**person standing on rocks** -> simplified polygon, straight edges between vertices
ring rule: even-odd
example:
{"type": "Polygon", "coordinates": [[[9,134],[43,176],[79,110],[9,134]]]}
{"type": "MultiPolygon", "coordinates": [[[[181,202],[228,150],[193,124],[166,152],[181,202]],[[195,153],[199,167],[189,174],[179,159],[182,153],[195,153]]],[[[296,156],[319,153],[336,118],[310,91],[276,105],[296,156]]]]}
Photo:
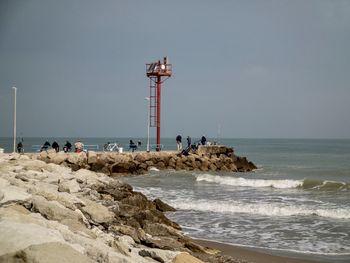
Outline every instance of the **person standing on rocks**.
{"type": "Polygon", "coordinates": [[[191,137],[189,136],[187,136],[187,147],[190,147],[191,145],[191,137]]]}
{"type": "Polygon", "coordinates": [[[20,141],[17,145],[17,152],[19,153],[23,153],[24,152],[23,143],[20,141]]]}
{"type": "Polygon", "coordinates": [[[55,149],[56,153],[59,152],[59,145],[55,140],[52,144],[52,148],[55,149]]]}
{"type": "Polygon", "coordinates": [[[133,153],[137,148],[137,145],[132,141],[134,140],[130,140],[129,143],[129,150],[132,150],[133,153]]]}
{"type": "Polygon", "coordinates": [[[177,135],[176,140],[177,146],[177,150],[180,151],[182,150],[182,139],[181,135],[177,135]]]}
{"type": "Polygon", "coordinates": [[[201,143],[202,145],[206,145],[206,137],[203,135],[201,139],[201,143]]]}

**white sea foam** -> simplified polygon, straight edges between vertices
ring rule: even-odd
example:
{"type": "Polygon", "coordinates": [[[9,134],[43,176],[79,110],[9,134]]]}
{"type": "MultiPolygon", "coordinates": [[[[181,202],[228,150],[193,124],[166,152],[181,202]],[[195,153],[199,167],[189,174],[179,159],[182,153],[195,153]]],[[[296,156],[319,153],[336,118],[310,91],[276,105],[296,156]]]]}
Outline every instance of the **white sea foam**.
{"type": "Polygon", "coordinates": [[[207,212],[224,213],[242,213],[259,215],[272,216],[317,216],[338,219],[350,219],[350,210],[342,208],[315,208],[308,206],[301,206],[280,204],[258,203],[251,204],[236,202],[226,202],[198,200],[193,200],[190,202],[175,201],[170,203],[177,209],[190,210],[194,210],[207,212]]]}
{"type": "Polygon", "coordinates": [[[239,177],[220,176],[216,175],[203,174],[197,176],[196,180],[199,181],[211,182],[220,184],[225,185],[239,186],[246,187],[270,187],[282,189],[292,188],[296,188],[302,186],[303,182],[302,180],[276,180],[254,179],[247,179],[239,177]]]}

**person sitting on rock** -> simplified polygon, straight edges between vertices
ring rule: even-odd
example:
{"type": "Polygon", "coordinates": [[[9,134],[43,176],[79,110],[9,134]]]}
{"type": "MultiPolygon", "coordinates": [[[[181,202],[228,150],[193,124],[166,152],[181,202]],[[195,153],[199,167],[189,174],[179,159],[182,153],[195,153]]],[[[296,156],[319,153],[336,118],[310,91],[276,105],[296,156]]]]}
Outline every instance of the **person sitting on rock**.
{"type": "Polygon", "coordinates": [[[82,152],[84,149],[84,144],[80,141],[78,140],[75,144],[75,152],[78,153],[82,152]]]}
{"type": "Polygon", "coordinates": [[[56,153],[59,152],[59,145],[55,140],[52,144],[52,148],[55,149],[56,153]]]}
{"type": "Polygon", "coordinates": [[[40,151],[45,151],[43,150],[47,151],[50,146],[51,146],[49,142],[47,141],[46,141],[41,148],[40,151]]]}
{"type": "Polygon", "coordinates": [[[66,141],[66,143],[63,148],[64,152],[70,152],[72,149],[72,144],[68,141],[66,141]]]}

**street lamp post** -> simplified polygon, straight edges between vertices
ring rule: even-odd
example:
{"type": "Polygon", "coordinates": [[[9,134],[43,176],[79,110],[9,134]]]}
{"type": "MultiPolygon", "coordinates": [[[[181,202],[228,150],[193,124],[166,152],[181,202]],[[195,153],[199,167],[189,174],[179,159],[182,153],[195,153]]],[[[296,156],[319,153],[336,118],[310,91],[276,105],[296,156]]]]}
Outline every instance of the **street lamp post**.
{"type": "Polygon", "coordinates": [[[147,117],[147,152],[150,152],[150,99],[149,97],[145,97],[145,101],[146,100],[148,101],[147,108],[148,106],[147,117]]]}
{"type": "Polygon", "coordinates": [[[13,131],[13,152],[16,152],[16,101],[17,93],[17,89],[16,87],[12,87],[14,90],[14,114],[13,131]]]}

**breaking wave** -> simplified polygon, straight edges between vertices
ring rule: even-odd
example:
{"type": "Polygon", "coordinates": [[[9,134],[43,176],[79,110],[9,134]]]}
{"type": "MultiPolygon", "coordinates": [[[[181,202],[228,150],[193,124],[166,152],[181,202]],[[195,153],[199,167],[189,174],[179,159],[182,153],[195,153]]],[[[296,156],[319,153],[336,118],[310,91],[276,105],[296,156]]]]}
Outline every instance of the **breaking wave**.
{"type": "Polygon", "coordinates": [[[186,210],[191,210],[208,212],[223,213],[241,213],[258,215],[271,216],[315,216],[331,218],[338,219],[350,219],[350,210],[343,208],[313,208],[309,206],[300,206],[292,205],[260,203],[252,204],[233,202],[228,203],[226,202],[214,201],[194,200],[190,202],[175,201],[170,203],[177,209],[186,210]]]}
{"type": "Polygon", "coordinates": [[[331,190],[350,190],[350,185],[349,183],[333,181],[312,180],[311,180],[307,179],[303,181],[302,189],[312,189],[331,190]]]}
{"type": "Polygon", "coordinates": [[[257,188],[262,187],[270,187],[278,189],[290,189],[294,188],[309,189],[335,190],[350,190],[350,185],[349,183],[329,181],[315,180],[308,180],[310,179],[302,180],[295,180],[281,179],[277,180],[261,179],[248,179],[240,177],[234,177],[224,176],[205,174],[200,175],[196,176],[196,181],[202,181],[226,185],[245,187],[253,187],[257,188]]]}

